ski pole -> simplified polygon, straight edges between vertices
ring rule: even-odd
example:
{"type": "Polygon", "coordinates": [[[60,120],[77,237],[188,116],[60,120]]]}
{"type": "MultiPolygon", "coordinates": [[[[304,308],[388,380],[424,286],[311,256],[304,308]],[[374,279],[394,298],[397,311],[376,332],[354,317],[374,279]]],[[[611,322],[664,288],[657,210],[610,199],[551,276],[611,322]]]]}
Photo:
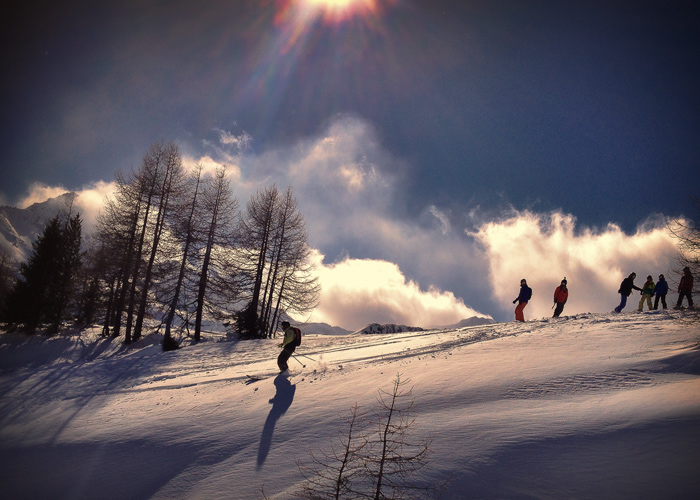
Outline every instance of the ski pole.
{"type": "Polygon", "coordinates": [[[300,356],[301,356],[306,358],[312,361],[316,362],[318,361],[308,356],[300,354],[297,355],[300,356]]]}
{"type": "Polygon", "coordinates": [[[292,354],[292,357],[298,362],[305,368],[307,366],[301,362],[296,356],[292,354]]]}

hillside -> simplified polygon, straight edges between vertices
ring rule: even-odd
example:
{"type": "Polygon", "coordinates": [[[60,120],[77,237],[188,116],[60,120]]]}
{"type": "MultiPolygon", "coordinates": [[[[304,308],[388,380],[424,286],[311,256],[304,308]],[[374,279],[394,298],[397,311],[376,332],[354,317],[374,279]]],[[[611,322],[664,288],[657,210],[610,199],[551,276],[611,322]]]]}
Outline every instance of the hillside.
{"type": "Polygon", "coordinates": [[[344,421],[354,403],[369,411],[376,410],[378,389],[390,390],[397,373],[413,387],[415,423],[410,432],[417,437],[433,436],[429,466],[413,479],[433,484],[448,481],[441,498],[520,499],[577,498],[610,499],[694,498],[700,486],[696,465],[700,459],[700,328],[681,322],[682,312],[639,314],[590,314],[522,323],[500,323],[450,330],[368,335],[306,335],[289,377],[276,376],[277,340],[237,342],[210,333],[204,342],[163,354],[154,335],[129,348],[91,332],[47,338],[0,334],[0,475],[4,498],[199,499],[262,499],[261,487],[270,499],[290,499],[302,480],[296,461],[308,462],[311,450],[327,449],[333,436],[347,432],[344,421]],[[247,378],[248,373],[266,377],[255,383],[247,378]]]}

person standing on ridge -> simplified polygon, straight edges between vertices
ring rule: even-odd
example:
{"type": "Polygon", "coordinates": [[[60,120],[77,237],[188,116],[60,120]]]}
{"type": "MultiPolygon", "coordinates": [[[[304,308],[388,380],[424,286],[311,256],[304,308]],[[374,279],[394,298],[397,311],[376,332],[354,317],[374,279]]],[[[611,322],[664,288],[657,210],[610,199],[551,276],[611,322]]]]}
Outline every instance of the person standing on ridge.
{"type": "Polygon", "coordinates": [[[564,305],[568,298],[568,294],[567,281],[565,277],[561,282],[560,286],[555,289],[554,296],[554,302],[556,306],[553,316],[553,318],[557,318],[563,311],[564,305]]]}
{"type": "Polygon", "coordinates": [[[518,305],[515,310],[515,317],[516,321],[525,322],[524,317],[523,310],[532,296],[532,289],[528,287],[525,279],[521,279],[521,287],[519,295],[513,302],[514,305],[518,301],[518,305]]]}
{"type": "Polygon", "coordinates": [[[653,293],[655,297],[653,310],[657,310],[658,308],[659,301],[661,301],[663,309],[667,309],[666,297],[668,290],[668,285],[663,274],[659,274],[659,279],[654,289],[653,293]]]}
{"type": "Polygon", "coordinates": [[[683,297],[686,297],[688,301],[688,307],[691,308],[694,306],[691,294],[692,293],[693,285],[694,280],[689,267],[686,266],[683,270],[683,275],[681,278],[678,288],[679,295],[677,303],[674,309],[681,309],[683,297]]]}
{"type": "Polygon", "coordinates": [[[641,297],[638,308],[639,312],[643,311],[644,302],[646,301],[649,310],[652,310],[652,304],[651,299],[654,293],[655,284],[651,275],[647,275],[647,279],[642,288],[641,293],[641,297]]]}
{"type": "Polygon", "coordinates": [[[284,348],[278,357],[277,363],[281,373],[288,371],[288,364],[287,362],[301,342],[301,333],[300,329],[296,327],[292,327],[288,321],[282,321],[281,325],[284,332],[283,342],[278,346],[284,348]]]}
{"type": "Polygon", "coordinates": [[[641,288],[634,285],[634,280],[636,277],[636,273],[633,272],[626,278],[621,282],[618,292],[621,296],[621,301],[619,305],[613,310],[619,314],[626,305],[627,299],[631,293],[633,289],[641,291],[641,288]]]}

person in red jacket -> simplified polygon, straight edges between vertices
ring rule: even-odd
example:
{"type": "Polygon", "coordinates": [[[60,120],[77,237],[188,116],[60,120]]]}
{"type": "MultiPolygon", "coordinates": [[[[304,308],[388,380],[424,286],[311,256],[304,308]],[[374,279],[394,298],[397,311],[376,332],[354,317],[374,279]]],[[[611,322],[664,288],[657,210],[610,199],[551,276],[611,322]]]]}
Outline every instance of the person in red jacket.
{"type": "Polygon", "coordinates": [[[568,298],[568,294],[567,281],[565,277],[561,282],[560,286],[555,289],[554,296],[554,302],[556,306],[553,316],[555,318],[559,317],[561,313],[568,298]]]}
{"type": "Polygon", "coordinates": [[[686,297],[688,301],[688,307],[692,309],[694,305],[691,293],[693,289],[693,282],[694,280],[689,267],[686,266],[683,270],[683,275],[681,278],[678,288],[679,295],[677,303],[674,309],[680,309],[682,303],[683,297],[686,297]]]}

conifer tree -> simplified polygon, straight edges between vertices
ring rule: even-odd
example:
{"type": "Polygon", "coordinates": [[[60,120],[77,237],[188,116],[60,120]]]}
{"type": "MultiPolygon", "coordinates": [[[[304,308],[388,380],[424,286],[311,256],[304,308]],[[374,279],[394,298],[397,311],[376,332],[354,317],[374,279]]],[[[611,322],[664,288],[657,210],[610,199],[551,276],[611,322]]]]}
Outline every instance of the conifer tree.
{"type": "Polygon", "coordinates": [[[15,275],[19,267],[12,255],[10,251],[4,249],[0,249],[0,318],[4,317],[4,308],[5,302],[12,289],[15,275]]]}
{"type": "Polygon", "coordinates": [[[26,330],[33,331],[42,323],[48,323],[47,333],[57,333],[62,321],[67,318],[71,302],[75,296],[74,284],[81,265],[80,247],[82,222],[79,213],[63,222],[58,214],[46,225],[42,234],[38,236],[33,245],[33,251],[27,262],[20,265],[20,278],[7,299],[6,308],[6,315],[8,322],[14,325],[23,325],[26,330]]]}

